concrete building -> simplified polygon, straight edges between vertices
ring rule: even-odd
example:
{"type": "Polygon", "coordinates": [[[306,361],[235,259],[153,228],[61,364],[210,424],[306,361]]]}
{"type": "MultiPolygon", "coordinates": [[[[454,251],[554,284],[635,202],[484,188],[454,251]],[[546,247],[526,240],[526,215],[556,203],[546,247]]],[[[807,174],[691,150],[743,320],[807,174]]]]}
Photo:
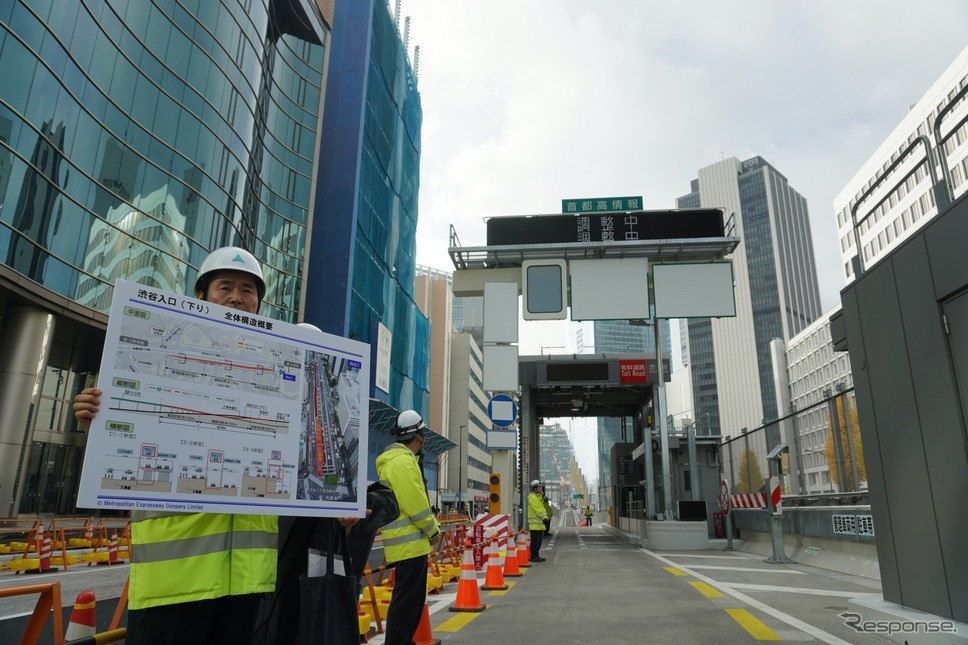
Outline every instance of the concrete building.
{"type": "Polygon", "coordinates": [[[545,485],[545,494],[556,507],[561,508],[572,501],[576,492],[575,488],[571,481],[571,464],[575,459],[573,446],[566,430],[557,423],[552,424],[542,424],[539,429],[540,445],[540,474],[539,478],[545,485]]]}
{"type": "Polygon", "coordinates": [[[806,200],[791,186],[785,176],[759,156],[742,161],[733,157],[700,169],[696,180],[691,181],[691,192],[677,199],[677,207],[723,207],[742,244],[728,259],[732,260],[737,314],[732,318],[685,320],[687,339],[685,361],[691,372],[694,419],[705,419],[705,433],[716,435],[736,435],[743,427],[756,428],[766,419],[778,418],[769,343],[775,338],[790,339],[820,316],[820,300],[806,200]]]}
{"type": "MultiPolygon", "coordinates": [[[[950,136],[943,148],[937,148],[934,132],[936,118],[948,107],[955,95],[968,84],[968,48],[966,48],[937,79],[838,194],[834,201],[845,282],[854,280],[852,258],[857,255],[851,210],[859,199],[918,136],[926,136],[930,141],[937,163],[943,156],[949,170],[947,179],[955,198],[968,192],[968,123],[953,127],[968,114],[968,101],[961,100],[944,117],[938,128],[942,137],[950,136]]],[[[911,235],[939,212],[930,174],[924,162],[925,148],[919,145],[857,208],[856,221],[865,220],[857,227],[865,266],[869,267],[911,235]],[[914,173],[898,185],[910,170],[914,173]]],[[[939,180],[943,173],[938,169],[939,180]]]]}
{"type": "MultiPolygon", "coordinates": [[[[452,301],[453,297],[449,274],[432,268],[417,266],[414,292],[416,301],[421,313],[430,321],[430,354],[429,358],[430,374],[429,383],[430,389],[429,406],[425,421],[432,429],[456,444],[460,443],[459,431],[450,422],[451,350],[452,301]]],[[[452,449],[439,455],[439,476],[436,487],[431,493],[436,506],[442,506],[442,500],[437,498],[438,491],[456,491],[457,470],[450,474],[450,464],[457,459],[458,450],[452,449]]]]}
{"type": "MultiPolygon", "coordinates": [[[[420,311],[430,322],[431,327],[430,344],[430,399],[426,421],[430,427],[451,439],[450,433],[451,425],[449,421],[450,377],[450,368],[453,294],[450,279],[451,274],[427,267],[417,266],[414,292],[417,305],[420,311]]],[[[440,485],[447,486],[447,481],[443,480],[440,485]]]]}
{"type": "Polygon", "coordinates": [[[272,5],[229,0],[221,3],[0,3],[0,69],[9,71],[0,87],[0,306],[2,321],[0,352],[0,516],[73,512],[86,435],[78,431],[70,406],[75,394],[96,379],[115,279],[126,278],[172,292],[186,293],[210,249],[232,244],[248,248],[265,265],[267,291],[261,314],[295,323],[306,281],[303,261],[313,210],[315,174],[333,15],[331,3],[300,0],[272,5]]]}
{"type": "Polygon", "coordinates": [[[808,410],[796,416],[796,423],[787,423],[789,433],[795,428],[798,435],[798,443],[788,440],[791,451],[791,475],[788,486],[793,493],[798,492],[797,468],[803,469],[804,493],[827,493],[836,491],[824,452],[830,430],[828,406],[814,406],[841,389],[848,390],[854,386],[848,354],[834,350],[831,338],[830,318],[840,313],[839,305],[823,315],[788,341],[777,340],[777,352],[785,356],[785,369],[778,370],[777,391],[789,392],[785,405],[779,405],[782,417],[790,413],[790,406],[797,411],[808,410]]]}
{"type": "Polygon", "coordinates": [[[446,460],[447,480],[454,483],[442,497],[444,503],[464,504],[470,509],[472,503],[476,509],[486,508],[489,475],[492,469],[492,460],[487,448],[487,431],[490,427],[487,406],[489,398],[483,389],[483,358],[481,349],[471,335],[466,333],[451,333],[451,344],[449,416],[450,427],[457,432],[449,438],[459,445],[456,449],[450,451],[446,460]]]}

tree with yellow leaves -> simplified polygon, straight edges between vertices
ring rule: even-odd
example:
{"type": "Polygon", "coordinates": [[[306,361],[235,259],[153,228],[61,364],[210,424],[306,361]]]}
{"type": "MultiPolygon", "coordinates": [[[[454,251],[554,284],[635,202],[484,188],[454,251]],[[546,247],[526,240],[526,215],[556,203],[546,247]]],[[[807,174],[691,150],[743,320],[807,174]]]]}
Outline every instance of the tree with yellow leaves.
{"type": "Polygon", "coordinates": [[[759,459],[755,450],[749,449],[749,459],[747,459],[747,452],[745,449],[740,456],[738,476],[735,489],[736,494],[756,493],[760,492],[765,482],[759,463],[759,459]],[[750,491],[750,484],[751,480],[754,488],[750,491]]]}
{"type": "Polygon", "coordinates": [[[835,400],[839,424],[841,448],[844,462],[847,481],[842,486],[837,466],[832,426],[829,415],[824,453],[833,483],[842,492],[858,490],[860,482],[866,481],[866,470],[861,440],[857,411],[852,399],[847,404],[853,448],[853,453],[856,459],[858,482],[853,482],[853,471],[851,461],[851,453],[848,446],[846,427],[844,422],[843,403],[843,396],[835,400]]]}

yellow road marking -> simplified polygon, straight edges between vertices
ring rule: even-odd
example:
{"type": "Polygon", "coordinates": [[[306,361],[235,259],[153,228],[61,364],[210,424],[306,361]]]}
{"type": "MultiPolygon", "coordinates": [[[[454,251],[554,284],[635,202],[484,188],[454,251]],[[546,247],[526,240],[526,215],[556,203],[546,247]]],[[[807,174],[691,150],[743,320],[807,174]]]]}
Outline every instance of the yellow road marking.
{"type": "Polygon", "coordinates": [[[691,581],[690,584],[707,597],[714,598],[724,597],[724,594],[723,594],[707,583],[700,581],[691,581]]]}
{"type": "Polygon", "coordinates": [[[488,592],[488,595],[493,596],[502,596],[512,589],[513,589],[516,583],[512,581],[505,580],[504,582],[509,588],[505,590],[493,590],[488,592]]]}
{"type": "Polygon", "coordinates": [[[461,612],[433,629],[434,631],[453,632],[459,631],[462,628],[483,612],[461,612]]]}
{"type": "Polygon", "coordinates": [[[672,566],[667,566],[669,567],[664,567],[665,570],[674,575],[679,576],[687,576],[690,575],[672,566]]]}
{"type": "Polygon", "coordinates": [[[779,641],[783,639],[750,613],[743,609],[725,609],[726,613],[728,614],[757,640],[762,641],[779,641]]]}

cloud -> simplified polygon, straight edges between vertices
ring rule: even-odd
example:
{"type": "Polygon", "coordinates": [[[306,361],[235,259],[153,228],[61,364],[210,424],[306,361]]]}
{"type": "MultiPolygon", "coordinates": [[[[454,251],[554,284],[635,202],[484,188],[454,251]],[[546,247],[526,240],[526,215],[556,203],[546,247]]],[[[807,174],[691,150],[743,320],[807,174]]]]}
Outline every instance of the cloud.
{"type": "Polygon", "coordinates": [[[884,1],[781,3],[770,0],[663,2],[633,0],[536,2],[500,0],[474,4],[444,0],[403,0],[403,14],[412,16],[410,43],[421,47],[418,84],[424,111],[419,212],[418,262],[450,270],[448,227],[453,224],[463,246],[485,244],[484,217],[557,212],[563,198],[643,194],[647,208],[670,208],[703,167],[727,157],[764,156],[808,199],[824,309],[837,302],[844,278],[831,201],[906,113],[965,46],[963,25],[968,24],[968,4],[960,0],[884,1]]]}

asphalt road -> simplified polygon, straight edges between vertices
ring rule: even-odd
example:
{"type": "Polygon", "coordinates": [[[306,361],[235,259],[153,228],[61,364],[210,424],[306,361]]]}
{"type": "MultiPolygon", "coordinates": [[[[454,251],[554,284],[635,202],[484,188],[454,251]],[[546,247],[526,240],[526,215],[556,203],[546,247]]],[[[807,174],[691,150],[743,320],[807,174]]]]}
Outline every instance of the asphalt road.
{"type": "MultiPolygon", "coordinates": [[[[509,591],[479,592],[486,609],[480,613],[448,611],[457,598],[458,582],[446,583],[441,592],[427,597],[434,637],[450,645],[508,642],[563,645],[573,643],[601,645],[643,643],[753,643],[762,640],[784,640],[805,643],[859,644],[888,643],[886,638],[852,630],[841,616],[851,597],[880,593],[878,581],[794,564],[768,564],[761,556],[713,549],[703,551],[659,552],[630,545],[598,520],[592,527],[576,527],[568,513],[559,514],[541,552],[547,561],[533,564],[520,578],[507,578],[509,591]]],[[[58,580],[67,617],[76,594],[87,588],[96,593],[99,631],[107,629],[129,569],[126,564],[112,567],[72,567],[72,571],[30,576],[0,573],[0,588],[58,580]]],[[[0,598],[0,645],[17,643],[36,598],[0,598]]],[[[370,639],[371,645],[382,645],[382,634],[370,639]]],[[[482,570],[477,577],[482,583],[486,572],[482,570]]]]}

